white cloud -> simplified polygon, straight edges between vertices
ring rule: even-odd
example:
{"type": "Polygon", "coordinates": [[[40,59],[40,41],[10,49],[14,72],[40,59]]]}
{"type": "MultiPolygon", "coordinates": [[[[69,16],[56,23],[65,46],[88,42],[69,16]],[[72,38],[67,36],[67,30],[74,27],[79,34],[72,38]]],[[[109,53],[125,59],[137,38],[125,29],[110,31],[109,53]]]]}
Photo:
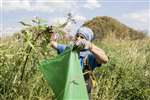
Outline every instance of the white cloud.
{"type": "Polygon", "coordinates": [[[74,16],[74,19],[78,21],[85,21],[86,19],[86,17],[78,15],[74,16]]]}
{"type": "Polygon", "coordinates": [[[149,9],[144,9],[146,10],[137,11],[130,13],[124,14],[117,18],[122,22],[130,27],[134,28],[134,29],[148,32],[149,36],[150,34],[150,24],[149,26],[150,22],[150,15],[149,11],[150,9],[148,10],[149,9]]]}
{"type": "Polygon", "coordinates": [[[33,11],[46,12],[54,12],[55,10],[59,11],[57,10],[63,11],[67,9],[72,8],[74,6],[76,6],[76,2],[67,2],[67,0],[38,0],[34,1],[28,0],[16,0],[14,1],[7,0],[3,1],[3,8],[10,11],[13,10],[21,9],[29,11],[33,11]],[[59,6],[59,10],[58,8],[59,6]]]}
{"type": "Polygon", "coordinates": [[[66,22],[66,18],[64,17],[55,17],[52,22],[52,24],[57,25],[58,24],[62,24],[66,22]]]}
{"type": "Polygon", "coordinates": [[[2,0],[0,0],[0,4],[2,4],[2,0]]]}
{"type": "Polygon", "coordinates": [[[122,22],[126,23],[126,24],[135,29],[143,31],[147,31],[150,36],[150,9],[146,9],[144,10],[138,11],[126,14],[122,15],[120,19],[122,20],[122,22]]]}
{"type": "Polygon", "coordinates": [[[140,11],[126,14],[125,13],[122,17],[124,18],[133,20],[143,23],[147,23],[148,21],[149,18],[150,20],[150,15],[148,11],[149,10],[144,10],[140,11]]]}
{"type": "Polygon", "coordinates": [[[23,9],[27,9],[31,8],[30,1],[28,0],[16,0],[14,1],[6,0],[2,2],[2,5],[4,9],[9,10],[23,9]]]}
{"type": "Polygon", "coordinates": [[[90,9],[98,8],[101,7],[101,4],[96,0],[87,0],[86,4],[83,6],[90,9]]]}
{"type": "MultiPolygon", "coordinates": [[[[74,24],[70,22],[65,26],[63,30],[67,33],[69,33],[72,37],[74,35],[76,31],[84,22],[84,20],[85,22],[87,18],[78,14],[74,15],[73,13],[73,18],[75,19],[76,23],[77,24],[74,24]]],[[[53,21],[53,25],[56,25],[65,23],[67,19],[66,17],[56,17],[53,21]]]]}
{"type": "MultiPolygon", "coordinates": [[[[55,17],[55,20],[54,18],[52,23],[55,24],[60,23],[58,24],[63,24],[65,21],[66,23],[67,17],[55,17]]],[[[84,22],[86,19],[86,17],[79,15],[74,15],[73,18],[76,19],[74,20],[78,22],[76,23],[80,22],[84,22]]]]}
{"type": "Polygon", "coordinates": [[[1,29],[0,30],[0,37],[4,37],[9,35],[10,36],[14,34],[16,32],[20,30],[20,27],[16,26],[18,27],[7,27],[5,28],[1,26],[3,25],[0,25],[1,29]]]}
{"type": "Polygon", "coordinates": [[[53,10],[52,9],[48,9],[50,8],[46,5],[43,4],[45,3],[41,3],[39,6],[39,3],[34,2],[33,4],[30,0],[18,0],[12,1],[6,0],[4,1],[3,2],[3,8],[8,11],[17,10],[19,9],[20,10],[35,11],[40,11],[38,12],[43,11],[41,12],[48,11],[53,12],[53,10]]]}

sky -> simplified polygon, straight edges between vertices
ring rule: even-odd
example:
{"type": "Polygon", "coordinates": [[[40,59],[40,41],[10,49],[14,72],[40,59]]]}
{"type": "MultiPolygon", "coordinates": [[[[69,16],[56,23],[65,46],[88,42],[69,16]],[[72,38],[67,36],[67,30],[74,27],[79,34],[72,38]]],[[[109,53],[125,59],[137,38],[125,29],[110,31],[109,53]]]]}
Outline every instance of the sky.
{"type": "Polygon", "coordinates": [[[75,0],[77,1],[71,0],[0,0],[0,37],[10,35],[14,32],[18,31],[22,28],[23,28],[19,22],[20,21],[29,21],[37,16],[48,20],[48,24],[51,25],[57,22],[63,23],[66,19],[68,13],[71,12],[74,17],[80,25],[77,26],[81,26],[85,21],[90,20],[97,16],[109,16],[114,18],[118,20],[122,23],[134,29],[148,32],[150,36],[150,1],[148,0],[75,0]]]}

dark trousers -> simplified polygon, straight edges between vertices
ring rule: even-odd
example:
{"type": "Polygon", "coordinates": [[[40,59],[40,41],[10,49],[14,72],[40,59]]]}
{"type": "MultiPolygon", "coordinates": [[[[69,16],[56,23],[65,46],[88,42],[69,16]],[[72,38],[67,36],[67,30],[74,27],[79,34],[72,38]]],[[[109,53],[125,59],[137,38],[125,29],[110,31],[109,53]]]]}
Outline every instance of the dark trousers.
{"type": "Polygon", "coordinates": [[[84,75],[84,77],[85,81],[88,94],[89,98],[89,100],[92,100],[91,92],[93,88],[92,81],[90,77],[90,74],[88,73],[84,75]]]}

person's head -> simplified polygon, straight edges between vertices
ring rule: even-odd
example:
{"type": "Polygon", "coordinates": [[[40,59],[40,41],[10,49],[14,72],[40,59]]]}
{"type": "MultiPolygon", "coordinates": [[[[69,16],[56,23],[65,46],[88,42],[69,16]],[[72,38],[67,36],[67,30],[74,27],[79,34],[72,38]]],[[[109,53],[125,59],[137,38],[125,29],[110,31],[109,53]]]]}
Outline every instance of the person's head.
{"type": "Polygon", "coordinates": [[[92,30],[90,28],[86,27],[82,27],[78,29],[75,37],[76,39],[77,40],[82,39],[86,39],[88,41],[92,41],[94,39],[94,35],[92,30]]]}

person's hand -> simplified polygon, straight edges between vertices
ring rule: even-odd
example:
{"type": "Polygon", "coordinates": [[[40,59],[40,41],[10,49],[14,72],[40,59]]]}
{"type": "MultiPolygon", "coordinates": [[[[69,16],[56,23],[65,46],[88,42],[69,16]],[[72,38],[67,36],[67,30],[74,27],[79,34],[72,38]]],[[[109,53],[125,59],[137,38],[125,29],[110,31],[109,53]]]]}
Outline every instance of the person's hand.
{"type": "Polygon", "coordinates": [[[55,32],[51,33],[51,37],[50,40],[53,41],[57,41],[59,37],[58,34],[59,33],[53,33],[55,32]]]}
{"type": "Polygon", "coordinates": [[[91,47],[91,42],[90,42],[85,39],[80,40],[75,41],[75,43],[74,43],[76,47],[80,49],[81,50],[86,49],[90,49],[91,47]]]}

